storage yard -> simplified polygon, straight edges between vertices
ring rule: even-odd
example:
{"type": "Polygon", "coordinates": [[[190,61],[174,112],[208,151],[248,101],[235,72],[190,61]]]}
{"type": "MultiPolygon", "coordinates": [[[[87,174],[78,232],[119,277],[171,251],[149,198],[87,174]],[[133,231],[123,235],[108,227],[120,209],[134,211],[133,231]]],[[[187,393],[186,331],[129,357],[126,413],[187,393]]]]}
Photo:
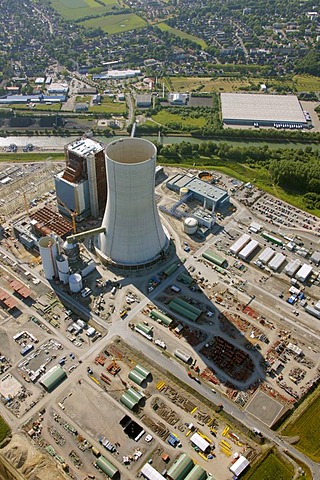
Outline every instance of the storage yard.
{"type": "MultiPolygon", "coordinates": [[[[0,393],[6,416],[29,437],[72,478],[134,478],[141,475],[150,480],[156,478],[177,480],[175,471],[183,464],[183,480],[206,479],[209,473],[218,480],[230,480],[233,474],[252,465],[262,452],[261,443],[270,437],[277,442],[276,436],[269,430],[319,379],[318,318],[320,314],[319,275],[316,253],[319,220],[276,201],[261,192],[238,183],[236,188],[227,177],[202,175],[201,181],[215,182],[223,200],[230,195],[231,203],[227,202],[213,213],[204,209],[205,197],[197,197],[203,185],[196,180],[192,181],[196,194],[172,190],[162,181],[156,187],[156,197],[173,244],[169,255],[149,270],[133,275],[97,264],[82,280],[81,289],[75,289],[67,282],[44,282],[43,271],[36,252],[25,250],[9,231],[1,244],[0,295],[0,338],[1,364],[0,393]],[[287,216],[289,222],[302,222],[304,232],[286,231],[282,220],[287,216]]],[[[168,169],[168,176],[183,181],[183,188],[197,172],[168,169]]],[[[89,241],[83,243],[72,255],[83,258],[91,257],[89,241]]],[[[84,267],[79,259],[71,271],[76,275],[84,267]]],[[[97,226],[90,220],[83,229],[97,226]]]]}

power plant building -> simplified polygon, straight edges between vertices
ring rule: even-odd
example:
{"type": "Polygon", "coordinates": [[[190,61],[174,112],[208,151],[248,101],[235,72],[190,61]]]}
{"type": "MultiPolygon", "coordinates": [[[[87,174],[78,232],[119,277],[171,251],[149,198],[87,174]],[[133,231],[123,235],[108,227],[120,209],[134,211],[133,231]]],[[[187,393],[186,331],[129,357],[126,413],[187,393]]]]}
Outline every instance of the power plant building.
{"type": "Polygon", "coordinates": [[[59,211],[65,215],[70,216],[71,212],[77,213],[76,219],[81,220],[89,216],[98,217],[99,211],[104,209],[107,195],[106,184],[106,174],[104,150],[104,146],[98,142],[89,138],[83,138],[69,144],[65,147],[66,168],[55,177],[55,184],[58,207],[59,211]]]}
{"type": "Polygon", "coordinates": [[[155,200],[155,185],[156,147],[147,140],[129,137],[112,142],[106,148],[106,160],[108,197],[102,225],[106,229],[105,233],[100,234],[97,247],[97,253],[104,262],[112,262],[125,269],[143,268],[154,263],[163,256],[169,244],[169,240],[161,223],[155,200]]]}
{"type": "Polygon", "coordinates": [[[183,189],[188,189],[186,190],[190,195],[190,200],[192,198],[197,200],[202,203],[204,207],[213,211],[222,206],[229,201],[229,197],[227,191],[221,188],[206,182],[194,176],[182,174],[178,174],[168,180],[166,184],[169,189],[179,193],[183,189]]]}

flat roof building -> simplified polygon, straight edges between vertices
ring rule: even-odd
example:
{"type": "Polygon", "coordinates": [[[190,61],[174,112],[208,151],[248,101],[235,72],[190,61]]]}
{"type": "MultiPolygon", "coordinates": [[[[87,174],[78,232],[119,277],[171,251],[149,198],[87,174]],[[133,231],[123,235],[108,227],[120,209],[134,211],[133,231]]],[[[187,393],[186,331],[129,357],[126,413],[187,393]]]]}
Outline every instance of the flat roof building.
{"type": "Polygon", "coordinates": [[[284,127],[294,125],[307,126],[307,122],[298,98],[293,95],[277,95],[253,94],[231,93],[221,93],[222,118],[224,123],[233,125],[273,126],[271,127],[279,126],[284,127]]]}
{"type": "Polygon", "coordinates": [[[188,175],[182,174],[178,174],[168,180],[166,184],[168,188],[178,193],[180,193],[181,188],[187,188],[194,198],[202,202],[204,207],[208,209],[214,210],[219,207],[226,203],[229,199],[227,191],[221,188],[203,181],[196,177],[188,175]]]}
{"type": "Polygon", "coordinates": [[[152,98],[151,94],[137,94],[135,98],[136,100],[136,106],[139,108],[146,108],[151,107],[152,102],[152,98]]]}

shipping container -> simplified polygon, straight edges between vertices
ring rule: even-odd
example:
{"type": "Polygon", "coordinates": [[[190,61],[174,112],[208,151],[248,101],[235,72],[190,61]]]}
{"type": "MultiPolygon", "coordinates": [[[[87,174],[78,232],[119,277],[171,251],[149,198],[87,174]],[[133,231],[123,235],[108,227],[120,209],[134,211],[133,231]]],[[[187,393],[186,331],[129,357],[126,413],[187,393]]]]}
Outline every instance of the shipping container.
{"type": "Polygon", "coordinates": [[[176,351],[175,349],[174,355],[181,360],[186,363],[191,363],[192,359],[192,357],[190,355],[179,349],[177,349],[176,351]]]}

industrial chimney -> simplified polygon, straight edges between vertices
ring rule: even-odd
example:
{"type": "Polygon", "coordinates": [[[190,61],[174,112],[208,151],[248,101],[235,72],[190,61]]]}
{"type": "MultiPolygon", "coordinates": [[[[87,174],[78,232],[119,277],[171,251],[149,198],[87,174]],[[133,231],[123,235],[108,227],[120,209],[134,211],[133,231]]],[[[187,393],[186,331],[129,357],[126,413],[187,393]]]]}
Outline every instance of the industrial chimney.
{"type": "Polygon", "coordinates": [[[108,197],[102,227],[106,227],[106,233],[100,234],[98,242],[98,253],[103,259],[111,261],[125,268],[136,267],[147,264],[156,260],[168,245],[168,238],[161,224],[155,201],[155,182],[156,148],[152,143],[144,139],[132,138],[127,138],[114,141],[106,147],[106,164],[108,197]]]}

